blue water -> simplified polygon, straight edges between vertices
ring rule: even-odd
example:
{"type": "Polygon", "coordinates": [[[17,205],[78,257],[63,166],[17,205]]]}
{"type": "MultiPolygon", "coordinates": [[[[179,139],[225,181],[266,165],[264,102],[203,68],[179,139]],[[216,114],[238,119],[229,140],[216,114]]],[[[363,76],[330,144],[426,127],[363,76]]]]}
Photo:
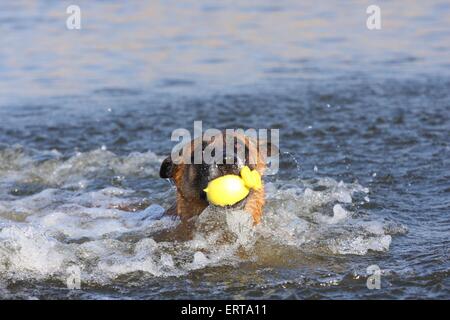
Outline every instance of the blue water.
{"type": "Polygon", "coordinates": [[[444,1],[396,3],[381,1],[382,30],[369,31],[365,24],[369,2],[348,1],[344,3],[285,1],[246,1],[219,3],[215,1],[114,2],[78,1],[82,15],[82,30],[66,30],[66,3],[54,1],[0,3],[0,217],[0,298],[125,298],[150,299],[205,298],[371,299],[450,298],[449,261],[450,203],[450,6],[444,1]],[[158,176],[159,164],[175,144],[169,138],[175,128],[193,129],[193,121],[202,119],[204,128],[280,128],[281,171],[266,179],[267,204],[262,224],[254,230],[237,231],[233,213],[204,212],[196,223],[194,239],[183,242],[157,238],[159,232],[172,230],[180,223],[160,215],[174,200],[174,188],[158,176]],[[375,264],[381,268],[381,289],[367,289],[367,267],[375,264]],[[81,270],[81,290],[67,289],[68,269],[75,266],[81,270]],[[142,211],[125,213],[113,208],[115,204],[142,202],[142,211]]]}

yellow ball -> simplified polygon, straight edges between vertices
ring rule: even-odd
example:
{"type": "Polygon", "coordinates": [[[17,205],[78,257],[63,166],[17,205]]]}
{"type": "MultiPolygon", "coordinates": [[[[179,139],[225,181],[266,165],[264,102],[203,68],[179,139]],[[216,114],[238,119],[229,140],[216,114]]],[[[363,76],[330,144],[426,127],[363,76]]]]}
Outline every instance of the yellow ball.
{"type": "Polygon", "coordinates": [[[232,205],[244,199],[249,193],[249,188],[245,185],[244,180],[240,177],[236,175],[226,175],[210,181],[207,187],[204,191],[206,192],[208,201],[213,204],[219,206],[223,206],[232,205]]]}

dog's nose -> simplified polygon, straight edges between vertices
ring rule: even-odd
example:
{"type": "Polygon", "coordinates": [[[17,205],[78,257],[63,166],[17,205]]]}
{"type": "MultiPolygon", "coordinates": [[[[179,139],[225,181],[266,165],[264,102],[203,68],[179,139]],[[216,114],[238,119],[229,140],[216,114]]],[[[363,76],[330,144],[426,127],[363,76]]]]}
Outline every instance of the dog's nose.
{"type": "Polygon", "coordinates": [[[217,163],[214,163],[209,166],[209,172],[208,177],[209,175],[209,180],[211,180],[215,179],[220,176],[223,175],[222,171],[217,163]]]}
{"type": "Polygon", "coordinates": [[[209,179],[210,181],[214,179],[225,175],[232,174],[239,175],[239,166],[235,164],[219,164],[215,163],[209,166],[209,179]]]}

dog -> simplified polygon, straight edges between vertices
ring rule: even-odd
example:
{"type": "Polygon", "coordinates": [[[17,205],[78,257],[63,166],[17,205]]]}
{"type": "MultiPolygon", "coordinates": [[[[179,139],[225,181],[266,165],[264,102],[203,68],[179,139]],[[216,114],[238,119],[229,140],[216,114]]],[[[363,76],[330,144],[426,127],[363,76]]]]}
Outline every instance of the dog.
{"type": "MultiPolygon", "coordinates": [[[[266,169],[266,158],[271,155],[272,145],[266,141],[265,154],[262,153],[261,143],[254,138],[237,131],[222,132],[212,137],[201,137],[193,140],[182,149],[179,160],[176,164],[170,155],[164,159],[160,168],[160,177],[172,180],[176,187],[176,202],[165,213],[179,216],[183,222],[202,213],[209,204],[204,190],[209,182],[221,176],[229,174],[240,175],[240,170],[245,164],[252,170],[256,170],[262,177],[266,169]],[[232,155],[233,159],[231,164],[227,160],[230,153],[223,147],[223,154],[220,163],[206,163],[203,158],[201,163],[195,164],[193,160],[195,151],[203,153],[207,150],[211,150],[221,142],[223,146],[227,146],[227,139],[231,139],[233,147],[232,155]]],[[[255,225],[261,222],[265,200],[264,185],[258,190],[251,189],[247,197],[230,207],[238,209],[242,209],[253,217],[253,221],[255,225]]]]}

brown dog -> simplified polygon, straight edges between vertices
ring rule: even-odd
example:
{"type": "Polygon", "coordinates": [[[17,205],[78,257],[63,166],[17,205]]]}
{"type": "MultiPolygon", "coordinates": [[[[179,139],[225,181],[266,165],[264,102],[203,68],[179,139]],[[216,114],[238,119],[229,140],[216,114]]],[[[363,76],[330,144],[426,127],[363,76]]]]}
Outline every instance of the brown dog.
{"type": "MultiPolygon", "coordinates": [[[[206,193],[203,191],[211,180],[224,175],[231,174],[239,175],[242,166],[247,165],[251,170],[256,169],[262,177],[266,168],[265,155],[262,154],[260,146],[255,139],[238,132],[233,131],[232,133],[225,132],[209,138],[199,138],[190,142],[183,150],[181,156],[182,160],[175,164],[170,155],[162,163],[160,170],[160,177],[171,179],[174,183],[177,189],[176,202],[172,207],[167,210],[167,214],[174,214],[179,215],[184,222],[192,217],[201,213],[209,204],[206,198],[206,193]],[[226,139],[232,139],[234,147],[233,158],[233,164],[227,164],[226,158],[230,154],[225,152],[225,146],[223,153],[223,160],[221,164],[212,163],[208,164],[204,161],[200,164],[193,164],[194,153],[200,148],[202,153],[207,149],[211,150],[215,143],[222,143],[226,146],[226,139]]],[[[243,209],[252,215],[255,224],[260,222],[265,200],[264,187],[258,190],[250,190],[249,194],[246,198],[232,206],[234,208],[243,209]]],[[[267,147],[266,150],[270,151],[272,147],[267,147]]]]}

